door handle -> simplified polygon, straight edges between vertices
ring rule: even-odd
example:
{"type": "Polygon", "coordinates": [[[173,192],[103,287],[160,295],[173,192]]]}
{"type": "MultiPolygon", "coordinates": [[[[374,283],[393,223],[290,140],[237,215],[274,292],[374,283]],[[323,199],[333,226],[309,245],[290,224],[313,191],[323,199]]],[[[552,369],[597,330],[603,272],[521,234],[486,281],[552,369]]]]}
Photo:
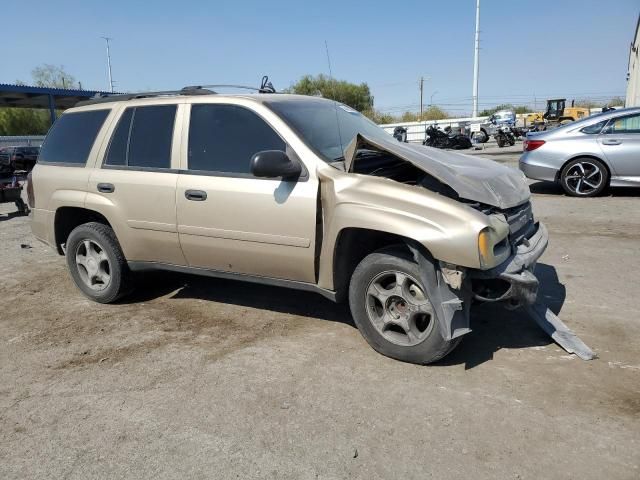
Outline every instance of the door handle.
{"type": "Polygon", "coordinates": [[[185,194],[186,199],[193,201],[205,201],[207,198],[207,194],[205,191],[199,190],[187,190],[186,189],[185,194]]]}
{"type": "Polygon", "coordinates": [[[622,142],[622,140],[616,139],[606,139],[602,141],[603,145],[620,145],[622,142]]]}
{"type": "Polygon", "coordinates": [[[97,189],[99,192],[106,193],[113,193],[115,189],[114,185],[110,183],[98,183],[97,185],[97,189]]]}

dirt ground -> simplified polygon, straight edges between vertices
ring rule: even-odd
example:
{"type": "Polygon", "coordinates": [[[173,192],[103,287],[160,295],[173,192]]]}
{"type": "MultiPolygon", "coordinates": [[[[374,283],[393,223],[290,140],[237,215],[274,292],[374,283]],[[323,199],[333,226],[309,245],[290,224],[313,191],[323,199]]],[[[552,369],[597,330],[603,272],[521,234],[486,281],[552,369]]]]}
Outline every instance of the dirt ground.
{"type": "MultiPolygon", "coordinates": [[[[533,184],[535,214],[550,228],[551,244],[537,271],[544,281],[541,295],[561,317],[601,358],[587,363],[563,351],[520,311],[506,311],[493,306],[478,306],[473,315],[473,330],[455,352],[436,365],[423,367],[400,363],[373,352],[353,326],[347,311],[317,295],[243,283],[164,273],[140,277],[137,293],[119,305],[103,306],[88,301],[74,288],[63,259],[30,235],[28,218],[12,215],[13,204],[0,207],[0,479],[182,478],[315,478],[639,479],[640,470],[640,189],[614,191],[597,199],[572,199],[551,185],[533,184]]],[[[518,149],[479,152],[514,165],[518,149]]]]}

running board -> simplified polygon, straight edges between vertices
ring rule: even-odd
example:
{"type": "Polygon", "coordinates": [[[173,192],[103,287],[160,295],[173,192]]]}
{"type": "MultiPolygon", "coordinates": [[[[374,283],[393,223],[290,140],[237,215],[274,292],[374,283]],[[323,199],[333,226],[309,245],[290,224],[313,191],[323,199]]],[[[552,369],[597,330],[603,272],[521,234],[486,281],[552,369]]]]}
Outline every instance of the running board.
{"type": "Polygon", "coordinates": [[[537,303],[527,308],[529,314],[547,334],[551,336],[554,341],[569,353],[574,353],[580,358],[584,360],[591,360],[598,357],[573,331],[571,331],[547,306],[537,303]]]}

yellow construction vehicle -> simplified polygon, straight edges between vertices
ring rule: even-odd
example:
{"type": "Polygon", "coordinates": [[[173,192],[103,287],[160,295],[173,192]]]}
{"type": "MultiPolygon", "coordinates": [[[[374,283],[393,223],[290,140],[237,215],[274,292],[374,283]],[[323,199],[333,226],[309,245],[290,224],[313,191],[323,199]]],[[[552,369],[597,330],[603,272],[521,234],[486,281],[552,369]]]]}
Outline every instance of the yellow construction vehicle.
{"type": "Polygon", "coordinates": [[[571,107],[566,107],[566,99],[549,99],[547,102],[547,108],[545,112],[537,112],[527,115],[526,120],[527,126],[537,126],[544,130],[548,126],[555,126],[584,118],[589,116],[590,112],[588,108],[578,107],[574,107],[574,101],[571,102],[571,107]]]}

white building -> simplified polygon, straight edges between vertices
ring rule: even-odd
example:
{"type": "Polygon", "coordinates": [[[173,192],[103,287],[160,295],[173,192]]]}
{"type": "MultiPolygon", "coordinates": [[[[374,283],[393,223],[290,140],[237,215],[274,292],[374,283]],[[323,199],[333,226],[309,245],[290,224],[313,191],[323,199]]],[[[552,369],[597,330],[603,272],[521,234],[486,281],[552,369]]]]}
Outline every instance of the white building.
{"type": "Polygon", "coordinates": [[[628,82],[627,87],[625,107],[640,106],[640,57],[639,53],[640,45],[640,16],[639,16],[634,37],[631,43],[630,48],[628,68],[627,79],[628,82]]]}

